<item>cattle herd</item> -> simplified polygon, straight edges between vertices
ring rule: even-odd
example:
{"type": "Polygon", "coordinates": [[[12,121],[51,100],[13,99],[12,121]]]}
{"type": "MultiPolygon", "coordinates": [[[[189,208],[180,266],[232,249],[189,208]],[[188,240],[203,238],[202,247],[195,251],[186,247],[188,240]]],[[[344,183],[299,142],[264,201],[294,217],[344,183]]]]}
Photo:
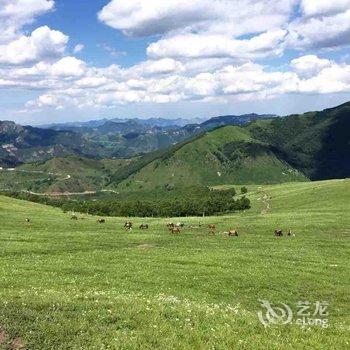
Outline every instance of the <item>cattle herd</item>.
{"type": "MultiPolygon", "coordinates": [[[[185,227],[185,223],[181,222],[174,223],[170,222],[165,225],[172,234],[180,234],[182,229],[185,227]]],[[[218,233],[222,234],[227,235],[231,237],[238,237],[238,231],[235,229],[230,229],[230,230],[218,233]]],[[[209,233],[215,235],[216,231],[216,224],[210,224],[206,226],[208,227],[209,233]]],[[[130,221],[126,221],[124,225],[124,230],[131,231],[133,227],[133,223],[130,221]]],[[[148,230],[150,225],[146,223],[139,224],[139,230],[148,230]]],[[[277,237],[283,236],[283,231],[279,228],[274,231],[274,235],[277,237]]],[[[105,224],[106,220],[103,218],[98,218],[97,223],[101,224],[105,224]]],[[[200,223],[195,226],[190,226],[190,228],[201,228],[204,224],[200,223]]],[[[291,229],[289,229],[287,235],[288,236],[295,236],[291,229]]],[[[78,218],[74,213],[71,217],[71,220],[78,220],[78,218]]],[[[27,223],[31,223],[31,219],[26,217],[25,222],[27,223]]],[[[84,220],[84,217],[79,218],[84,220]]]]}

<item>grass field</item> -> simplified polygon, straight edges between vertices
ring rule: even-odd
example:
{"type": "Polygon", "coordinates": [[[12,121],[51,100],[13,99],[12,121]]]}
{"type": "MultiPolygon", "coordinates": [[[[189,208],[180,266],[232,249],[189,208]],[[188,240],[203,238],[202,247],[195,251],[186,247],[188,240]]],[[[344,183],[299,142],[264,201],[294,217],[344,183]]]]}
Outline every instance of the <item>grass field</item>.
{"type": "Polygon", "coordinates": [[[350,180],[334,180],[332,181],[291,183],[267,186],[248,186],[252,209],[243,213],[211,218],[182,218],[187,226],[177,237],[166,232],[165,219],[132,219],[135,225],[144,221],[150,224],[150,230],[126,232],[122,228],[125,218],[108,218],[105,225],[97,225],[95,216],[75,221],[60,210],[0,196],[0,348],[57,349],[320,349],[345,349],[350,347],[349,332],[350,328],[349,273],[350,243],[350,180]],[[257,313],[261,308],[259,299],[289,304],[295,314],[297,301],[328,301],[329,327],[309,326],[303,328],[294,323],[264,327],[258,320],[257,313]],[[188,228],[200,221],[207,224],[216,223],[220,232],[235,227],[240,233],[238,239],[220,235],[209,235],[206,228],[188,228]],[[286,230],[290,228],[296,233],[295,237],[273,237],[273,230],[279,226],[286,230]],[[30,225],[25,222],[26,216],[32,219],[30,225]]]}

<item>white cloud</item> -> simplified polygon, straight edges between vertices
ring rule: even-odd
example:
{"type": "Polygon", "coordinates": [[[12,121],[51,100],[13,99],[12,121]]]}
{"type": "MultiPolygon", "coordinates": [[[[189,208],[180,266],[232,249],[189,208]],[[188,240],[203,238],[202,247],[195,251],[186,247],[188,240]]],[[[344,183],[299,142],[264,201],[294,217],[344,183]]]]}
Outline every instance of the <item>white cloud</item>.
{"type": "Polygon", "coordinates": [[[217,33],[228,33],[232,35],[238,35],[261,32],[283,25],[288,19],[296,0],[237,0],[233,1],[225,0],[166,0],[153,0],[149,1],[139,0],[112,0],[98,14],[99,19],[108,25],[116,29],[122,30],[124,34],[131,36],[148,36],[158,34],[163,34],[179,30],[195,31],[217,33]]]}
{"type": "Polygon", "coordinates": [[[56,58],[64,53],[68,41],[68,37],[59,31],[53,30],[46,26],[38,28],[32,32],[30,36],[23,35],[17,39],[7,44],[0,45],[0,64],[16,65],[29,63],[37,61],[56,58]]]}
{"type": "Polygon", "coordinates": [[[35,18],[40,15],[53,9],[54,7],[54,0],[0,0],[0,42],[7,42],[15,39],[19,34],[19,32],[22,28],[25,25],[33,22],[35,18]]]}
{"type": "Polygon", "coordinates": [[[350,0],[231,0],[191,0],[153,0],[149,1],[137,0],[111,0],[98,14],[100,20],[112,27],[121,31],[125,34],[132,37],[158,35],[157,41],[150,44],[147,51],[151,58],[195,58],[218,57],[232,57],[239,61],[262,58],[282,54],[286,48],[291,49],[302,50],[339,47],[350,44],[350,0]],[[296,13],[296,7],[299,3],[301,9],[301,13],[296,13]],[[241,35],[250,35],[247,39],[241,35]]]}
{"type": "Polygon", "coordinates": [[[210,57],[214,58],[225,57],[231,57],[240,60],[245,60],[258,57],[265,57],[271,55],[278,55],[282,52],[281,45],[286,35],[286,31],[278,29],[269,31],[253,37],[251,39],[239,40],[232,39],[225,36],[211,35],[185,34],[163,39],[150,45],[147,50],[148,55],[153,58],[168,57],[203,58],[210,57]]]}
{"type": "Polygon", "coordinates": [[[210,101],[219,99],[223,101],[234,96],[240,100],[273,98],[282,94],[297,93],[325,94],[343,92],[350,92],[350,65],[341,64],[309,54],[291,61],[292,71],[271,71],[265,66],[253,63],[248,63],[240,65],[227,65],[212,72],[204,72],[192,74],[187,70],[171,71],[160,75],[156,71],[152,74],[141,73],[139,65],[124,70],[117,66],[113,66],[101,69],[92,67],[88,68],[85,63],[71,57],[60,60],[52,65],[44,64],[38,64],[32,72],[37,71],[46,72],[44,76],[23,74],[23,70],[17,69],[17,75],[10,75],[2,77],[5,85],[9,86],[15,82],[19,85],[34,88],[45,88],[49,91],[43,94],[38,100],[30,101],[27,106],[41,108],[48,107],[52,108],[68,106],[82,107],[108,107],[131,103],[166,103],[189,100],[196,101],[210,101]]]}
{"type": "Polygon", "coordinates": [[[60,60],[52,65],[51,68],[51,74],[55,76],[68,77],[79,77],[83,75],[86,70],[86,66],[84,61],[68,56],[70,57],[65,57],[60,60]]]}
{"type": "Polygon", "coordinates": [[[312,17],[317,16],[324,16],[333,15],[350,9],[350,0],[301,0],[301,8],[304,15],[312,17]]]}
{"type": "Polygon", "coordinates": [[[314,55],[307,55],[292,60],[291,65],[298,74],[303,77],[308,77],[317,75],[317,74],[325,68],[328,67],[332,66],[333,62],[327,59],[322,59],[314,55]]]}
{"type": "Polygon", "coordinates": [[[171,58],[164,58],[157,60],[148,60],[140,63],[134,66],[127,70],[127,73],[133,76],[138,76],[162,74],[168,74],[182,71],[183,67],[182,63],[178,61],[171,58]]]}
{"type": "Polygon", "coordinates": [[[332,66],[325,68],[318,74],[308,79],[301,79],[295,92],[303,93],[324,94],[346,92],[350,92],[350,65],[341,65],[333,64],[332,66]]]}
{"type": "Polygon", "coordinates": [[[83,44],[79,44],[75,45],[75,46],[73,50],[73,54],[74,53],[76,54],[81,52],[85,47],[83,44]]]}
{"type": "Polygon", "coordinates": [[[333,16],[306,18],[297,19],[288,26],[289,34],[287,38],[287,46],[298,50],[313,49],[318,49],[332,47],[339,47],[350,44],[350,8],[348,11],[339,13],[333,16]]]}

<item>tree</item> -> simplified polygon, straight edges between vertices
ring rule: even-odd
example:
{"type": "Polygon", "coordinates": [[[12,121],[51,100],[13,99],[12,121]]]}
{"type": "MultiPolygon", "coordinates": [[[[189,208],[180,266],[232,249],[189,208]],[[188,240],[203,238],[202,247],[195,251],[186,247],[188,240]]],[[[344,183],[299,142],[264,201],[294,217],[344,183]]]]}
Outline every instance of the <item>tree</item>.
{"type": "Polygon", "coordinates": [[[245,194],[249,191],[248,190],[244,185],[241,189],[241,194],[245,194]]]}

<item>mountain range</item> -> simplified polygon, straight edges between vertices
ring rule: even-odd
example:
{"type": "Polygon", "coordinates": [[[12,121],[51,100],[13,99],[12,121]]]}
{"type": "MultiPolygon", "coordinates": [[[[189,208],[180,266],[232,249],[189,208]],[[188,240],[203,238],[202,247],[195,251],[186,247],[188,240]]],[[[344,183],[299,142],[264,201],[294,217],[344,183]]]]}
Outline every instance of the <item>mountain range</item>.
{"type": "Polygon", "coordinates": [[[121,189],[136,189],[145,188],[150,189],[161,186],[169,187],[194,184],[209,185],[216,185],[230,183],[241,184],[254,183],[270,183],[315,180],[350,177],[350,102],[337,107],[318,112],[311,112],[299,115],[292,115],[281,118],[259,119],[242,126],[223,126],[203,133],[163,151],[162,150],[133,161],[125,167],[118,170],[111,178],[111,183],[121,189]]]}
{"type": "Polygon", "coordinates": [[[128,122],[129,129],[116,123],[116,129],[112,129],[109,121],[87,132],[84,126],[84,132],[32,128],[19,126],[11,122],[0,122],[0,143],[2,147],[2,162],[27,163],[40,157],[40,162],[19,165],[11,178],[14,188],[25,185],[26,189],[45,191],[77,191],[106,189],[120,191],[140,191],[198,185],[212,186],[226,184],[275,183],[350,177],[350,102],[336,107],[321,111],[283,117],[277,117],[270,115],[225,116],[214,118],[203,123],[183,127],[157,126],[151,125],[147,131],[133,130],[140,124],[128,122]],[[97,141],[96,136],[105,137],[108,132],[115,133],[120,127],[124,128],[118,138],[125,140],[124,147],[133,148],[133,156],[122,159],[104,159],[107,152],[101,140],[97,141]],[[163,148],[156,144],[150,147],[156,136],[163,139],[163,148]],[[39,180],[33,175],[37,172],[50,175],[39,180]],[[143,144],[148,134],[150,139],[143,144]],[[23,173],[28,177],[24,182],[23,173]],[[139,149],[144,152],[135,153],[139,149]]]}
{"type": "Polygon", "coordinates": [[[264,119],[271,116],[253,114],[244,116],[226,116],[213,118],[199,124],[186,124],[189,120],[179,119],[171,119],[153,118],[144,120],[140,119],[132,119],[124,120],[118,119],[60,124],[47,125],[43,127],[22,126],[10,121],[0,121],[0,166],[15,166],[24,163],[47,160],[53,157],[60,157],[70,155],[81,155],[89,157],[106,158],[128,158],[143,153],[148,153],[160,149],[166,148],[201,132],[222,125],[240,125],[256,119],[264,119]]]}

